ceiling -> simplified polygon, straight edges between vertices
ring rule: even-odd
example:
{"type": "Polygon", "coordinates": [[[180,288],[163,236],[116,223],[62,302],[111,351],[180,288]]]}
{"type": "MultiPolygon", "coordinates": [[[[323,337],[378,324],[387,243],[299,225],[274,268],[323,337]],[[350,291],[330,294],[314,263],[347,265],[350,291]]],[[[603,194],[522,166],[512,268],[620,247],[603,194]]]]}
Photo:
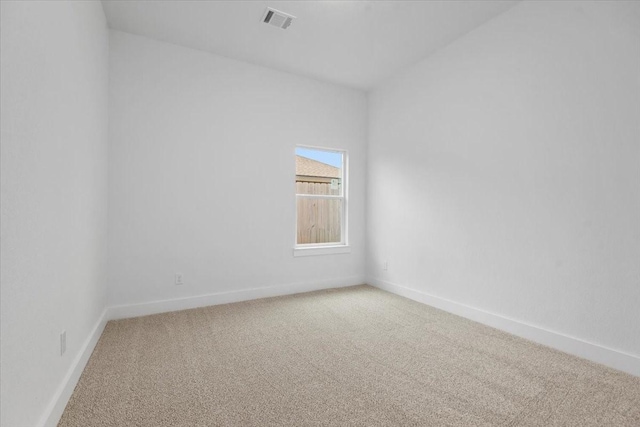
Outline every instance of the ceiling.
{"type": "Polygon", "coordinates": [[[237,1],[188,1],[184,0],[162,1],[102,1],[110,28],[153,38],[280,70],[365,90],[370,89],[386,78],[423,58],[513,6],[516,1],[237,1]],[[297,17],[287,31],[265,24],[261,21],[267,5],[297,17]]]}

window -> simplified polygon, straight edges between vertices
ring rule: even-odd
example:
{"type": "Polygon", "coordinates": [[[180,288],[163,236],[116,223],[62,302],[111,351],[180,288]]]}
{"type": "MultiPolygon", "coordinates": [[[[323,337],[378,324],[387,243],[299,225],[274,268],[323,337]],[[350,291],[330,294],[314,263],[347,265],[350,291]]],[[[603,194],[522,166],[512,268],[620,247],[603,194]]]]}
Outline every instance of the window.
{"type": "Polygon", "coordinates": [[[296,238],[294,255],[313,255],[348,252],[347,235],[347,151],[311,147],[297,146],[295,160],[296,174],[295,182],[296,190],[296,238]]]}

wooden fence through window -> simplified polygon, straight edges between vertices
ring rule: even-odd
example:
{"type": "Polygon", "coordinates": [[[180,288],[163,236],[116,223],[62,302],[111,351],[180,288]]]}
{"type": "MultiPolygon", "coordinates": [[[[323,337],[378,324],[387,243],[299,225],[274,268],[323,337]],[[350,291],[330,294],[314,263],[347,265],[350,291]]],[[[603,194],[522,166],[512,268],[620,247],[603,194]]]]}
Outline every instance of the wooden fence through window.
{"type": "MultiPolygon", "coordinates": [[[[311,198],[297,197],[297,244],[341,242],[341,219],[342,199],[331,199],[311,198]]],[[[312,182],[296,181],[296,190],[297,194],[316,194],[339,195],[340,189],[331,189],[331,184],[327,182],[312,182]]]]}

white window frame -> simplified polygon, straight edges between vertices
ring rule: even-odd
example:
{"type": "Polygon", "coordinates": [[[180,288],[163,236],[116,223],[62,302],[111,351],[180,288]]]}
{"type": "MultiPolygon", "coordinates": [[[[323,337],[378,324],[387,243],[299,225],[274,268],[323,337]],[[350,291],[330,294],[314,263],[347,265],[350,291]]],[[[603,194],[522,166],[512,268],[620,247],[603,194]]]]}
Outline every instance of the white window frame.
{"type": "Polygon", "coordinates": [[[348,174],[349,168],[349,157],[348,150],[326,147],[303,145],[296,145],[296,150],[294,150],[294,186],[296,173],[295,168],[295,154],[298,148],[310,149],[323,151],[336,152],[342,154],[342,170],[341,183],[342,195],[312,195],[298,194],[294,188],[295,201],[295,210],[294,247],[293,256],[309,256],[350,253],[351,250],[348,241],[348,210],[349,178],[348,174]],[[297,208],[297,202],[299,198],[306,198],[335,199],[342,200],[341,221],[341,242],[297,244],[298,217],[297,208]]]}

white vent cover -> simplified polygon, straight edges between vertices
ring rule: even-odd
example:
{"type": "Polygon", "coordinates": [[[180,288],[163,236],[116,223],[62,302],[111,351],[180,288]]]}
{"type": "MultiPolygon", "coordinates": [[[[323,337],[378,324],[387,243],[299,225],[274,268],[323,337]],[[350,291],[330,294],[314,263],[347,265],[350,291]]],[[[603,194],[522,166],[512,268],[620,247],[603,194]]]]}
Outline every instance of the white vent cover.
{"type": "Polygon", "coordinates": [[[268,7],[266,10],[262,20],[263,22],[268,24],[273,25],[282,29],[287,29],[290,25],[295,16],[290,15],[272,8],[268,7]]]}

